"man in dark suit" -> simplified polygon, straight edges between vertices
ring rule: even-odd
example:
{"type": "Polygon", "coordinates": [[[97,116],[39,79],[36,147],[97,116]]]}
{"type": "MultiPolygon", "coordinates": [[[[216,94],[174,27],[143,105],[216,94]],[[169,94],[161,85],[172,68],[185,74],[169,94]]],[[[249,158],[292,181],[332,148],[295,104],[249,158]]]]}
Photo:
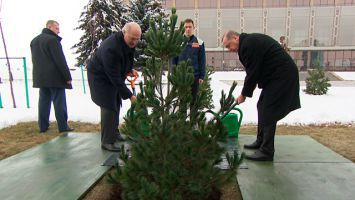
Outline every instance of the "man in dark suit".
{"type": "Polygon", "coordinates": [[[248,145],[244,145],[245,148],[253,149],[257,149],[255,153],[251,155],[246,155],[246,159],[261,161],[272,161],[274,156],[274,140],[277,121],[283,118],[290,112],[300,108],[299,85],[299,76],[297,67],[292,59],[277,41],[266,35],[257,33],[251,34],[242,33],[242,34],[233,31],[229,31],[223,35],[223,46],[233,52],[237,52],[240,60],[244,67],[246,72],[243,89],[236,100],[237,103],[243,103],[247,97],[251,97],[256,86],[262,89],[257,105],[258,115],[258,127],[257,138],[255,142],[248,145]]]}
{"type": "Polygon", "coordinates": [[[137,99],[128,88],[125,83],[126,76],[138,76],[137,71],[133,69],[133,63],[135,48],[141,37],[141,28],[136,22],[130,22],[124,26],[121,32],[114,33],[102,42],[100,46],[96,51],[88,62],[87,67],[88,78],[92,101],[100,107],[101,111],[101,147],[106,150],[113,151],[119,151],[120,146],[117,142],[123,139],[118,131],[120,107],[123,99],[130,99],[132,104],[137,99]]]}
{"type": "Polygon", "coordinates": [[[33,88],[39,88],[38,117],[38,123],[41,134],[45,132],[49,129],[49,119],[51,107],[51,102],[53,102],[59,132],[65,132],[75,130],[70,128],[69,127],[67,122],[68,118],[65,89],[72,89],[72,79],[60,42],[62,38],[58,35],[60,30],[59,27],[59,23],[53,20],[49,20],[46,25],[41,34],[36,37],[32,40],[30,45],[31,49],[33,66],[33,88]]]}

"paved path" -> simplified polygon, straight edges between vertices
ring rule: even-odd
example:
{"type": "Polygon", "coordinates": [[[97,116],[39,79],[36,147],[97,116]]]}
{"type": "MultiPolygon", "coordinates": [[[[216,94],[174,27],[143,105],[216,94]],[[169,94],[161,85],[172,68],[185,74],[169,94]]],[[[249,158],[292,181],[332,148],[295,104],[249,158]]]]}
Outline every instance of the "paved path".
{"type": "Polygon", "coordinates": [[[3,200],[41,199],[45,200],[60,199],[77,199],[83,194],[111,168],[100,165],[103,163],[111,153],[101,150],[100,141],[100,134],[86,133],[69,133],[58,137],[20,153],[0,161],[0,199],[3,200]]]}
{"type": "MultiPolygon", "coordinates": [[[[248,200],[329,200],[353,200],[355,196],[355,164],[324,146],[308,136],[276,136],[275,144],[276,150],[274,162],[258,162],[245,160],[243,165],[238,171],[237,179],[242,193],[243,199],[248,200]]],[[[239,139],[240,145],[253,142],[256,137],[252,136],[241,135],[239,139]]],[[[253,151],[246,150],[247,154],[253,151]]]]}

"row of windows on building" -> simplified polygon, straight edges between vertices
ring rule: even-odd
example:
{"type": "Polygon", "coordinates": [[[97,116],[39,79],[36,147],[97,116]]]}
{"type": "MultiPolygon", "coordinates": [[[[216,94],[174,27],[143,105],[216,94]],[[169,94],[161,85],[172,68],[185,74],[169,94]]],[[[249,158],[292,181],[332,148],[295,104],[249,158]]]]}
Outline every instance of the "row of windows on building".
{"type": "Polygon", "coordinates": [[[174,6],[178,9],[211,8],[242,8],[240,7],[249,8],[253,8],[274,7],[284,7],[288,6],[293,7],[298,7],[321,6],[338,6],[351,5],[355,5],[355,0],[218,0],[163,0],[163,4],[168,8],[170,8],[174,6]]]}
{"type": "MultiPolygon", "coordinates": [[[[355,71],[355,50],[314,50],[292,51],[291,49],[290,55],[293,59],[298,67],[301,71],[314,68],[318,66],[330,71],[355,71]]],[[[206,53],[207,65],[212,67],[218,71],[238,71],[244,69],[242,65],[239,61],[236,53],[217,51],[210,51],[206,53]]]]}
{"type": "Polygon", "coordinates": [[[277,40],[281,35],[287,36],[289,46],[294,47],[325,46],[355,46],[355,11],[354,13],[355,6],[345,6],[340,8],[328,7],[317,7],[313,9],[307,8],[292,8],[288,9],[284,8],[252,9],[223,9],[218,11],[211,9],[202,9],[198,10],[197,14],[192,10],[178,10],[179,21],[187,18],[191,18],[195,21],[197,28],[196,35],[205,41],[207,47],[212,48],[220,46],[220,38],[222,33],[228,30],[234,30],[238,32],[255,33],[263,33],[269,35],[277,40]]]}

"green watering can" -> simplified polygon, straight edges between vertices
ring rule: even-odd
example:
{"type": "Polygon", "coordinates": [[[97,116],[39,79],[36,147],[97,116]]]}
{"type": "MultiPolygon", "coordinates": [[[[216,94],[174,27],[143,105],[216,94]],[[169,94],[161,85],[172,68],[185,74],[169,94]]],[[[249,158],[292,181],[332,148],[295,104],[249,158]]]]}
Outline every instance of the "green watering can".
{"type": "MultiPolygon", "coordinates": [[[[142,121],[141,127],[143,130],[143,132],[145,136],[149,136],[150,132],[149,134],[149,127],[147,122],[146,121],[142,121]]],[[[126,114],[128,117],[132,115],[134,119],[136,117],[136,113],[134,111],[132,112],[130,107],[127,111],[127,114],[126,114]]]]}
{"type": "Polygon", "coordinates": [[[223,124],[226,126],[228,135],[229,137],[233,137],[238,138],[239,128],[240,130],[241,123],[243,116],[243,115],[242,111],[238,108],[233,108],[232,111],[236,111],[239,113],[233,113],[235,112],[229,113],[228,113],[222,118],[221,119],[223,124]]]}
{"type": "Polygon", "coordinates": [[[243,112],[238,108],[234,107],[239,104],[235,103],[234,103],[228,111],[227,111],[222,115],[218,116],[216,113],[212,112],[212,114],[214,114],[216,118],[219,118],[225,126],[229,137],[233,137],[238,138],[238,135],[242,120],[243,116],[243,112]],[[232,111],[237,111],[237,113],[236,113],[232,111]]]}

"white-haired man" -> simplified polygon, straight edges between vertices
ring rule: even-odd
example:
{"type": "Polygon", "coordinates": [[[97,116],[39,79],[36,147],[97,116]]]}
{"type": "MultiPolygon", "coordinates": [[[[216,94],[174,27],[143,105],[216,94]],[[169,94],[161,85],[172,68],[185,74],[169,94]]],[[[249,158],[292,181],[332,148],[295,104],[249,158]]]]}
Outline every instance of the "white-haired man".
{"type": "Polygon", "coordinates": [[[126,24],[120,32],[116,32],[103,41],[92,57],[90,59],[87,65],[89,86],[90,86],[91,97],[94,103],[101,107],[101,148],[110,151],[119,151],[120,148],[117,142],[123,139],[118,131],[120,107],[123,99],[130,99],[132,104],[136,99],[136,98],[124,83],[126,76],[138,76],[138,72],[133,69],[133,63],[135,48],[141,37],[141,28],[136,22],[131,22],[126,24]]]}

